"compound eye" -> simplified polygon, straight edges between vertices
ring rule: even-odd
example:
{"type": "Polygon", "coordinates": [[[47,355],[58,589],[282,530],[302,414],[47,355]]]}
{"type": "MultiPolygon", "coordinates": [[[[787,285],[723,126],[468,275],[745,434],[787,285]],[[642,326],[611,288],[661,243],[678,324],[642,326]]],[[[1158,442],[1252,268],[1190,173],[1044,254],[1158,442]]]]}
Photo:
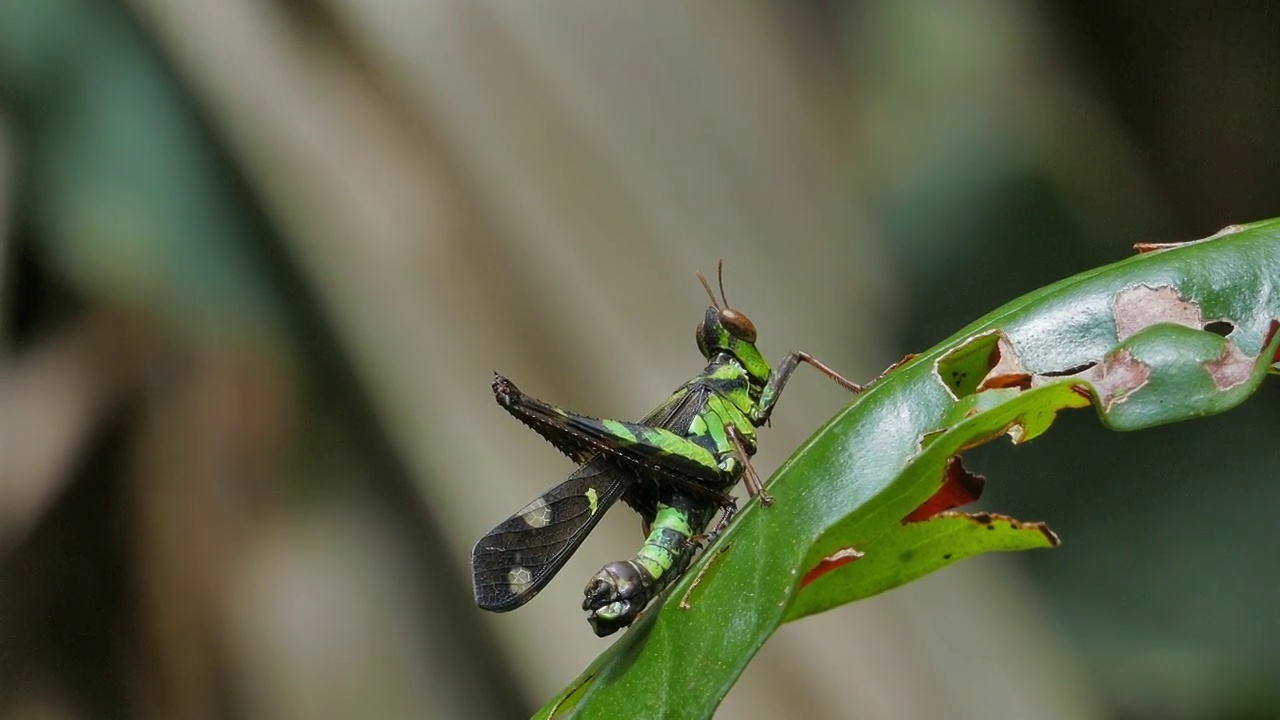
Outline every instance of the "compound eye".
{"type": "Polygon", "coordinates": [[[753,323],[743,314],[733,309],[725,309],[720,311],[719,316],[721,324],[734,336],[749,343],[754,343],[758,337],[753,323]]]}

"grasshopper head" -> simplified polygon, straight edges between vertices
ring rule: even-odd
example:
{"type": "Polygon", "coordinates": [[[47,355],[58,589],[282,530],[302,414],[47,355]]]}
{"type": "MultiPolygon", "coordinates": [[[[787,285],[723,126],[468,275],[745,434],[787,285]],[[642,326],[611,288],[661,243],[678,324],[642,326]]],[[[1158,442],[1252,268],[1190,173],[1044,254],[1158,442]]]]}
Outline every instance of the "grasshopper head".
{"type": "Polygon", "coordinates": [[[719,268],[722,308],[704,277],[699,271],[698,276],[711,299],[712,305],[708,308],[704,319],[696,328],[697,345],[703,356],[709,360],[719,354],[727,354],[737,360],[748,374],[753,388],[762,389],[771,374],[771,368],[755,345],[757,333],[754,325],[746,315],[729,307],[724,295],[721,263],[719,268]]]}

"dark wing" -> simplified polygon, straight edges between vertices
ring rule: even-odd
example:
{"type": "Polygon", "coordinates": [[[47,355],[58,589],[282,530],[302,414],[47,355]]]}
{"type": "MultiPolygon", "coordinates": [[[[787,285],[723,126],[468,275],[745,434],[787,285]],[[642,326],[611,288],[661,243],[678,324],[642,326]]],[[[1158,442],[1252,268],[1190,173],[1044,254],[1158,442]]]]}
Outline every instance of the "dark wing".
{"type": "Polygon", "coordinates": [[[536,499],[481,538],[473,549],[472,559],[475,599],[481,609],[505,613],[519,607],[534,597],[562,567],[609,508],[635,480],[636,474],[602,455],[597,455],[563,482],[536,499]]]}
{"type": "MultiPolygon", "coordinates": [[[[639,423],[680,432],[686,431],[705,404],[708,391],[704,386],[690,384],[680,388],[663,403],[643,418],[639,423]]],[[[632,485],[623,498],[628,505],[642,516],[644,533],[648,534],[650,524],[657,513],[658,495],[658,487],[653,483],[638,482],[632,485]]]]}
{"type": "Polygon", "coordinates": [[[686,432],[695,418],[705,405],[709,391],[703,384],[687,384],[676,391],[664,403],[640,420],[641,424],[670,430],[681,433],[686,432]]]}
{"type": "MultiPolygon", "coordinates": [[[[569,412],[527,395],[504,377],[495,374],[493,386],[495,398],[503,408],[542,435],[571,457],[576,453],[601,452],[620,462],[634,467],[643,475],[658,474],[668,481],[683,485],[717,485],[721,479],[719,469],[715,466],[670,449],[672,443],[692,444],[685,436],[688,426],[669,429],[661,425],[606,420],[569,412]]],[[[677,400],[667,402],[671,407],[661,407],[650,415],[660,415],[667,423],[674,423],[681,416],[687,415],[690,419],[701,410],[709,390],[699,384],[689,384],[677,391],[677,400]]]]}
{"type": "Polygon", "coordinates": [[[600,451],[593,444],[577,435],[567,432],[564,428],[546,420],[526,413],[516,412],[509,402],[504,402],[504,398],[513,392],[523,395],[504,377],[495,372],[492,387],[496,398],[501,406],[528,427],[535,431],[573,461],[579,464],[586,463],[600,451]]]}

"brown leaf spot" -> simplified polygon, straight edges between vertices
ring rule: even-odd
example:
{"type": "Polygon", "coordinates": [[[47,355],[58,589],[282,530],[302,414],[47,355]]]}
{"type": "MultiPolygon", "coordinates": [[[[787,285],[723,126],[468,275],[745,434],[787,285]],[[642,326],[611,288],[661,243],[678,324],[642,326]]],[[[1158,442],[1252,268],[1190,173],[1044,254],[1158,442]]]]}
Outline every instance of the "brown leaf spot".
{"type": "Polygon", "coordinates": [[[999,332],[995,350],[992,354],[990,370],[977,387],[979,391],[990,389],[1015,387],[1026,389],[1030,387],[1032,379],[1032,374],[1023,365],[1020,357],[1009,339],[1003,332],[999,332]]]}
{"type": "Polygon", "coordinates": [[[1170,243],[1138,243],[1133,246],[1136,252],[1143,253],[1163,251],[1191,244],[1203,242],[1227,235],[1236,233],[1245,229],[1244,225],[1231,225],[1225,227],[1210,237],[1188,242],[1170,243]]]}
{"type": "Polygon", "coordinates": [[[997,523],[1008,524],[1013,530],[1033,530],[1041,532],[1052,546],[1057,546],[1061,543],[1057,535],[1042,522],[1023,522],[1006,515],[987,512],[969,514],[963,513],[954,513],[948,512],[946,516],[959,517],[969,520],[978,525],[984,526],[989,530],[994,530],[997,523]]]}
{"type": "Polygon", "coordinates": [[[838,568],[853,562],[862,557],[864,553],[851,547],[846,547],[838,550],[833,554],[823,558],[814,568],[807,572],[801,580],[798,587],[802,589],[821,576],[838,568]]]}
{"type": "Polygon", "coordinates": [[[1196,329],[1203,329],[1204,323],[1199,305],[1181,298],[1173,287],[1165,286],[1154,288],[1144,285],[1124,289],[1117,294],[1113,306],[1113,312],[1116,322],[1118,339],[1122,342],[1142,330],[1158,323],[1173,323],[1196,329]]]}
{"type": "Polygon", "coordinates": [[[991,389],[1006,388],[1030,388],[1033,378],[1032,374],[1024,367],[1016,348],[1003,331],[996,329],[971,337],[938,359],[935,365],[935,373],[956,400],[969,395],[991,389]]]}
{"type": "Polygon", "coordinates": [[[1235,343],[1227,342],[1219,357],[1204,364],[1206,370],[1213,380],[1216,388],[1221,391],[1225,391],[1248,382],[1252,374],[1255,359],[1242,352],[1235,343]]]}
{"type": "Polygon", "coordinates": [[[1108,411],[1117,403],[1123,401],[1126,396],[1145,385],[1150,375],[1150,367],[1133,357],[1126,347],[1105,358],[1103,362],[1080,374],[1080,378],[1088,381],[1092,384],[1104,411],[1108,411]]]}
{"type": "MultiPolygon", "coordinates": [[[[1257,359],[1246,355],[1235,343],[1228,341],[1219,357],[1204,364],[1206,370],[1212,378],[1217,389],[1223,391],[1239,386],[1250,380],[1257,359]]],[[[1273,320],[1263,341],[1264,348],[1271,343],[1280,327],[1280,321],[1273,320]]],[[[1280,356],[1279,349],[1276,356],[1280,356]]]]}
{"type": "Polygon", "coordinates": [[[901,367],[917,357],[918,357],[919,353],[907,353],[899,360],[888,367],[882,372],[881,377],[885,376],[901,367]]]}
{"type": "Polygon", "coordinates": [[[1138,243],[1133,245],[1133,249],[1139,254],[1162,251],[1178,247],[1185,244],[1185,242],[1177,243],[1138,243]]]}
{"type": "Polygon", "coordinates": [[[1021,422],[1012,422],[1006,427],[1005,432],[1009,437],[1012,444],[1017,445],[1022,443],[1026,432],[1025,424],[1021,422]]]}
{"type": "Polygon", "coordinates": [[[907,353],[899,360],[886,368],[879,375],[862,387],[866,388],[877,383],[912,360],[918,357],[919,353],[907,353]]]}
{"type": "Polygon", "coordinates": [[[938,490],[902,520],[903,524],[922,521],[941,513],[979,500],[986,480],[981,476],[974,474],[965,469],[959,457],[954,455],[948,462],[945,469],[942,483],[938,490]]]}

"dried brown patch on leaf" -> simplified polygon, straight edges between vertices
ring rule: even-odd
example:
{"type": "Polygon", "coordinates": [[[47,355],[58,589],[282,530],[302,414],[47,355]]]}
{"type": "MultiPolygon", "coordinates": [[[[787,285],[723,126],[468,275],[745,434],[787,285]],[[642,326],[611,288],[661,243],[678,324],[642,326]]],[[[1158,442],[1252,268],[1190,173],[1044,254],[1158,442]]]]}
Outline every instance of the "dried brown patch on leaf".
{"type": "Polygon", "coordinates": [[[1256,359],[1245,354],[1235,343],[1227,342],[1224,346],[1222,352],[1219,357],[1204,364],[1205,369],[1209,374],[1218,390],[1225,391],[1243,384],[1250,380],[1256,359]]]}
{"type": "Polygon", "coordinates": [[[918,352],[908,352],[902,359],[884,369],[881,373],[872,378],[872,382],[863,385],[863,389],[871,387],[885,378],[891,373],[896,370],[909,363],[921,354],[918,352]]]}
{"type": "Polygon", "coordinates": [[[1021,444],[1025,435],[1026,427],[1022,419],[1014,419],[998,431],[986,436],[975,438],[965,442],[957,451],[962,453],[1007,435],[1014,445],[1021,444]]]}
{"type": "Polygon", "coordinates": [[[966,519],[991,531],[995,531],[997,524],[1008,524],[1013,530],[1032,530],[1041,532],[1052,546],[1057,547],[1061,542],[1057,535],[1046,525],[1040,522],[1023,522],[1006,515],[986,512],[974,513],[973,514],[949,512],[944,515],[966,519]]]}
{"type": "Polygon", "coordinates": [[[1122,401],[1130,394],[1144,386],[1150,377],[1151,371],[1150,367],[1134,357],[1126,347],[1108,356],[1102,362],[1081,373],[1078,377],[1091,383],[1104,411],[1110,411],[1114,405],[1122,401]]]}
{"type": "Polygon", "coordinates": [[[1113,312],[1116,323],[1118,339],[1122,342],[1142,330],[1159,323],[1172,323],[1195,329],[1203,329],[1205,323],[1199,306],[1181,297],[1175,289],[1169,286],[1150,287],[1144,284],[1124,289],[1116,295],[1113,305],[1113,312]]]}
{"type": "Polygon", "coordinates": [[[1009,437],[1012,444],[1017,445],[1021,444],[1026,437],[1026,428],[1024,423],[1020,422],[1013,422],[1008,425],[1004,431],[1009,437]]]}
{"type": "Polygon", "coordinates": [[[1135,251],[1140,254],[1163,251],[1180,247],[1187,245],[1203,242],[1241,231],[1246,228],[1241,225],[1231,225],[1225,227],[1213,235],[1203,239],[1187,242],[1165,243],[1138,243],[1133,246],[1135,251]]]}
{"type": "Polygon", "coordinates": [[[887,367],[877,376],[865,385],[864,389],[873,385],[879,382],[892,373],[908,363],[912,360],[918,357],[919,353],[907,353],[899,360],[887,367]]]}
{"type": "Polygon", "coordinates": [[[910,352],[905,354],[901,359],[886,369],[886,372],[890,372],[904,365],[919,356],[920,353],[910,352]]]}
{"type": "MultiPolygon", "coordinates": [[[[1244,384],[1250,380],[1259,358],[1250,356],[1243,352],[1236,343],[1227,340],[1219,357],[1205,363],[1204,367],[1212,379],[1218,390],[1225,391],[1244,384]]],[[[1272,320],[1263,341],[1263,348],[1269,346],[1280,328],[1280,320],[1272,320]]],[[[1269,365],[1280,359],[1280,349],[1275,356],[1265,362],[1269,365]]]]}
{"type": "Polygon", "coordinates": [[[902,524],[924,521],[941,513],[979,500],[986,481],[982,476],[972,473],[965,468],[959,456],[952,456],[946,466],[942,483],[936,492],[903,519],[902,524]]]}
{"type": "Polygon", "coordinates": [[[1007,336],[1000,330],[997,339],[996,346],[991,358],[991,368],[978,386],[979,391],[990,389],[1017,387],[1025,390],[1030,387],[1033,377],[1032,373],[1022,364],[1020,356],[1007,336]]]}
{"type": "Polygon", "coordinates": [[[804,575],[798,587],[802,589],[820,577],[838,568],[853,562],[863,557],[864,553],[852,547],[845,547],[828,556],[824,557],[818,564],[804,575]]]}
{"type": "Polygon", "coordinates": [[[962,344],[938,359],[934,368],[936,374],[955,399],[991,389],[1015,387],[1025,389],[1031,386],[1032,374],[1023,365],[1016,349],[1005,333],[999,329],[969,338],[962,344]]]}
{"type": "Polygon", "coordinates": [[[1184,242],[1177,242],[1175,243],[1137,243],[1133,245],[1133,249],[1139,254],[1162,251],[1178,247],[1187,244],[1184,242]]]}

